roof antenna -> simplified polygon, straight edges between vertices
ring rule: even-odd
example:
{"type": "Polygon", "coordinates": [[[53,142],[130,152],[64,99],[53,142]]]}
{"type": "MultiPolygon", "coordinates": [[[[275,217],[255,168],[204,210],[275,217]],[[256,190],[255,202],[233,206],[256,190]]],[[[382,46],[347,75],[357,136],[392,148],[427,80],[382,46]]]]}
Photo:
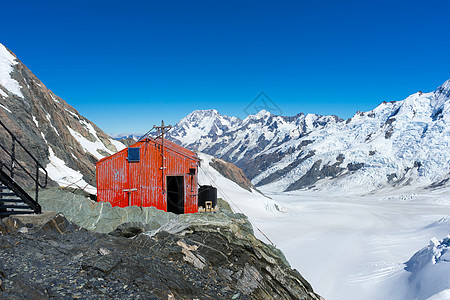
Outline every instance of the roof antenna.
{"type": "Polygon", "coordinates": [[[167,126],[164,125],[164,121],[162,120],[161,126],[158,126],[154,125],[152,129],[157,129],[157,132],[161,134],[155,139],[161,137],[161,161],[162,165],[160,169],[161,169],[162,173],[163,193],[164,195],[166,191],[165,186],[165,173],[164,175],[165,168],[164,159],[165,161],[164,154],[164,134],[168,132],[172,127],[171,125],[167,126]]]}
{"type": "Polygon", "coordinates": [[[151,132],[155,129],[157,130],[157,136],[155,139],[159,138],[160,137],[164,138],[164,134],[166,134],[169,130],[173,128],[171,125],[166,126],[165,127],[164,122],[162,119],[162,122],[161,126],[157,126],[155,125],[145,134],[139,138],[138,142],[143,140],[147,137],[148,137],[151,132]]]}

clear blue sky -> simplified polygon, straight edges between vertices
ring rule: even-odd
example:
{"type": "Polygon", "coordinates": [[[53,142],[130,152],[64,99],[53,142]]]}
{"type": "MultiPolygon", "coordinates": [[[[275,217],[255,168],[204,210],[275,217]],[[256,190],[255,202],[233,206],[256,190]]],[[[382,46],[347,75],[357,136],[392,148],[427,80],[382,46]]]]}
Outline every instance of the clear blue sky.
{"type": "Polygon", "coordinates": [[[400,100],[417,91],[432,91],[450,77],[450,1],[241,1],[83,1],[2,1],[0,23],[0,42],[13,51],[48,87],[108,133],[133,132],[145,132],[163,119],[171,125],[194,110],[216,108],[220,113],[244,118],[246,106],[263,90],[287,116],[299,113],[335,114],[346,119],[358,111],[371,110],[382,101],[400,100]]]}

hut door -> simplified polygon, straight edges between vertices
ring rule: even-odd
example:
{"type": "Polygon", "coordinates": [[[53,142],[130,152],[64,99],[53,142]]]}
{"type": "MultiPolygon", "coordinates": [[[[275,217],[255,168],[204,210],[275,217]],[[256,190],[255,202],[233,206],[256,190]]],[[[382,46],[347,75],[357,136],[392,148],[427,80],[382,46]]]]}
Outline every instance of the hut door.
{"type": "Polygon", "coordinates": [[[183,176],[167,176],[167,182],[166,180],[167,190],[167,211],[177,214],[184,214],[184,180],[183,176]]]}

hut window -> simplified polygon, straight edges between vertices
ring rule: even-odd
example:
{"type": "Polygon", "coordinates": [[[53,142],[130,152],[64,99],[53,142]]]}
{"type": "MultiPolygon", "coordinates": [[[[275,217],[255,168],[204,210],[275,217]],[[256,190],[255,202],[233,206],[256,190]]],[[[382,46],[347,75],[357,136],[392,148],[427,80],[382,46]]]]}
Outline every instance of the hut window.
{"type": "Polygon", "coordinates": [[[140,148],[128,148],[128,162],[139,162],[140,160],[140,148]]]}

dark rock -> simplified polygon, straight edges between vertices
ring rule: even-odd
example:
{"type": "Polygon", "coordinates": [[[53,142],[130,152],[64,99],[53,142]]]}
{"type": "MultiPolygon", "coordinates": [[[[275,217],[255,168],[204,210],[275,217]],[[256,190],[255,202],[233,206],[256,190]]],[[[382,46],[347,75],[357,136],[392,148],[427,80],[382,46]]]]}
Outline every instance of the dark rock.
{"type": "MultiPolygon", "coordinates": [[[[322,162],[321,160],[316,161],[307,173],[306,173],[298,180],[289,186],[285,191],[290,191],[299,189],[307,187],[313,187],[313,184],[319,180],[329,177],[332,178],[336,178],[344,169],[339,166],[343,163],[345,158],[343,154],[341,154],[336,157],[336,163],[330,165],[330,164],[323,165],[321,169],[320,166],[322,162]]],[[[351,164],[348,165],[352,168],[351,164]]]]}
{"type": "Polygon", "coordinates": [[[364,163],[349,163],[347,167],[347,169],[351,172],[357,171],[358,170],[364,167],[364,163]]]}
{"type": "Polygon", "coordinates": [[[445,178],[439,181],[433,183],[426,188],[428,189],[433,189],[441,187],[444,187],[449,181],[450,183],[450,177],[446,178],[445,178]]]}
{"type": "Polygon", "coordinates": [[[118,257],[110,256],[98,256],[100,257],[95,257],[89,258],[85,260],[84,261],[82,265],[82,269],[87,271],[94,270],[98,270],[102,272],[106,275],[110,274],[114,269],[118,267],[118,265],[122,263],[122,259],[118,257]]]}
{"type": "Polygon", "coordinates": [[[217,170],[221,175],[233,181],[243,188],[249,191],[252,189],[256,189],[241,169],[230,163],[220,159],[213,158],[210,164],[213,168],[217,170]]]}
{"type": "Polygon", "coordinates": [[[313,165],[307,172],[305,175],[304,175],[298,180],[289,186],[286,190],[287,191],[291,191],[300,189],[309,186],[313,185],[318,179],[320,170],[320,166],[322,162],[321,160],[317,160],[313,165]]]}
{"type": "Polygon", "coordinates": [[[385,133],[385,139],[389,139],[392,135],[394,131],[393,127],[391,125],[385,133]]]}
{"type": "Polygon", "coordinates": [[[5,235],[9,233],[8,232],[6,224],[4,224],[0,219],[0,233],[1,235],[5,235]]]}
{"type": "Polygon", "coordinates": [[[48,222],[41,226],[40,230],[47,232],[51,232],[60,234],[64,234],[67,232],[71,232],[76,229],[77,229],[77,226],[69,222],[62,214],[58,214],[53,218],[48,221],[48,222]]]}
{"type": "Polygon", "coordinates": [[[123,237],[130,238],[142,233],[150,230],[155,229],[153,226],[139,222],[128,222],[130,223],[125,223],[118,226],[117,229],[110,233],[109,234],[117,237],[121,236],[123,237]]]}
{"type": "Polygon", "coordinates": [[[392,183],[396,178],[397,180],[397,175],[396,173],[392,173],[387,175],[388,183],[392,183]]]}
{"type": "Polygon", "coordinates": [[[0,232],[2,232],[4,234],[13,234],[17,233],[18,229],[25,226],[24,225],[19,219],[18,219],[14,217],[6,217],[8,218],[3,218],[0,223],[0,232]]]}
{"type": "Polygon", "coordinates": [[[282,177],[283,176],[288,173],[306,160],[314,156],[315,155],[315,151],[311,151],[306,154],[305,156],[303,152],[301,152],[297,157],[297,159],[286,167],[280,170],[278,170],[274,172],[268,176],[257,183],[257,186],[261,186],[275,181],[282,177]]]}
{"type": "MultiPolygon", "coordinates": [[[[12,244],[9,237],[6,235],[0,235],[0,249],[8,249],[12,248],[12,244]]],[[[4,234],[7,234],[6,230],[4,234]]],[[[1,223],[0,225],[1,227],[1,223]]]]}
{"type": "MultiPolygon", "coordinates": [[[[221,212],[213,214],[192,214],[182,215],[148,234],[140,234],[131,238],[118,237],[80,229],[66,220],[60,215],[41,225],[35,225],[27,235],[10,235],[2,237],[11,248],[6,247],[0,251],[0,260],[7,278],[1,277],[3,281],[4,291],[0,291],[0,298],[15,299],[81,298],[88,299],[232,299],[320,299],[299,273],[291,268],[279,250],[263,243],[254,237],[251,226],[244,215],[221,212]],[[108,249],[109,254],[103,255],[99,253],[99,249],[108,249]]],[[[121,228],[143,228],[137,224],[127,224],[121,228]]]]}

